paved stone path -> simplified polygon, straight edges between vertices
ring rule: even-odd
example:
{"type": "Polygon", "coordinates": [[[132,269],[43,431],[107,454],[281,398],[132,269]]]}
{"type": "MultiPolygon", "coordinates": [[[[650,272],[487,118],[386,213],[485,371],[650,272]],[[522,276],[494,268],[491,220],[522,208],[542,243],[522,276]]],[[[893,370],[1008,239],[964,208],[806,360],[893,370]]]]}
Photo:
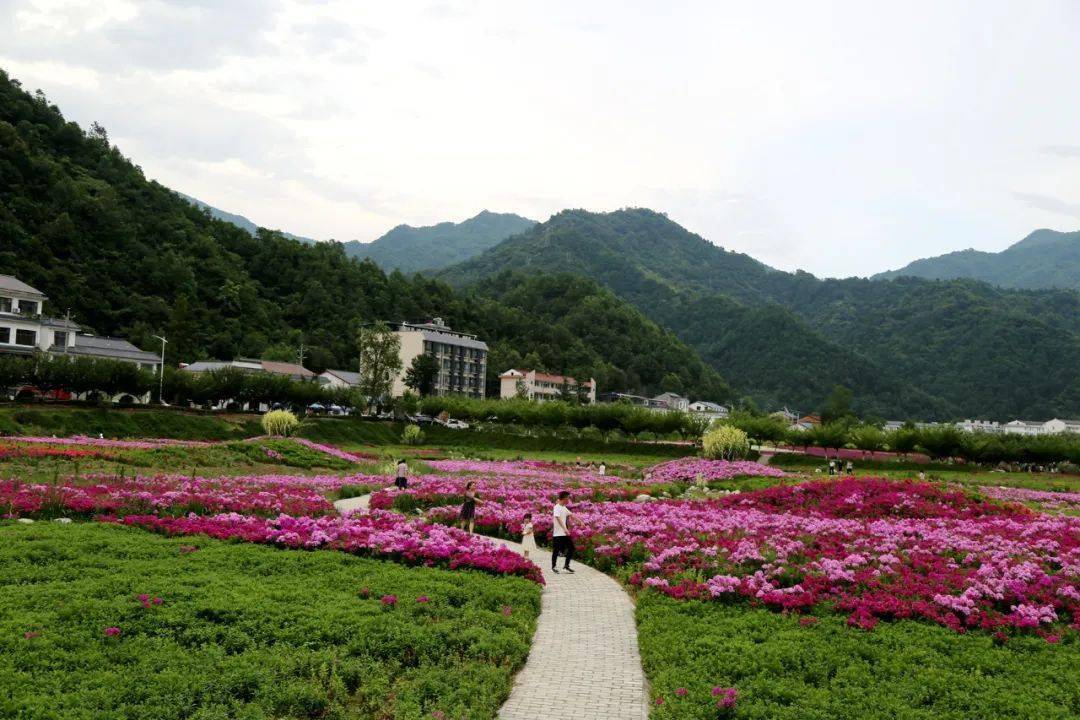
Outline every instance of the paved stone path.
{"type": "MultiPolygon", "coordinates": [[[[546,584],[542,594],[541,612],[526,665],[517,675],[510,697],[500,709],[499,717],[505,720],[540,720],[546,718],[571,718],[575,720],[645,720],[648,714],[646,681],[641,667],[633,605],[618,583],[603,573],[576,562],[571,565],[577,572],[553,574],[550,569],[550,553],[541,550],[538,557],[531,558],[542,568],[546,584]]],[[[370,495],[334,502],[339,512],[367,511],[370,495]]],[[[502,540],[495,540],[520,554],[520,545],[502,540]]]]}

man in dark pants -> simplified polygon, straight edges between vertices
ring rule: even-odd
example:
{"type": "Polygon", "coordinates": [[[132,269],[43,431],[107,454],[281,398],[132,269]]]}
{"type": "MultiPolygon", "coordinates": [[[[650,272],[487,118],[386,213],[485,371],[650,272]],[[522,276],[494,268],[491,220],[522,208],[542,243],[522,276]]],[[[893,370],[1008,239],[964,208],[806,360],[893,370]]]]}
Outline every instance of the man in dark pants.
{"type": "Polygon", "coordinates": [[[553,572],[558,573],[556,565],[559,554],[561,553],[565,555],[564,570],[571,573],[575,573],[569,566],[574,553],[574,546],[569,533],[569,519],[572,514],[566,506],[570,493],[564,490],[559,492],[557,500],[553,510],[553,523],[552,536],[553,544],[551,564],[553,572]]]}

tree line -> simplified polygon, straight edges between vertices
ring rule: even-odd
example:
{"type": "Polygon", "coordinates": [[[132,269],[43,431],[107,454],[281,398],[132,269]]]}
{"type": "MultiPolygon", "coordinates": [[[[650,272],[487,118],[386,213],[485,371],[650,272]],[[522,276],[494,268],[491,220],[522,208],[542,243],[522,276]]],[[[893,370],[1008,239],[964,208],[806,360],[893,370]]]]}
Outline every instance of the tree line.
{"type": "Polygon", "coordinates": [[[863,423],[847,418],[812,427],[806,430],[792,429],[786,421],[776,417],[746,413],[736,413],[722,422],[742,429],[757,444],[782,444],[794,447],[820,447],[833,450],[848,448],[866,451],[885,451],[901,454],[922,453],[935,460],[957,459],[987,465],[1003,462],[1022,462],[1042,464],[1058,462],[1080,463],[1080,435],[1067,433],[1048,435],[995,434],[963,431],[950,424],[919,426],[909,423],[897,429],[886,431],[878,425],[863,423]]]}

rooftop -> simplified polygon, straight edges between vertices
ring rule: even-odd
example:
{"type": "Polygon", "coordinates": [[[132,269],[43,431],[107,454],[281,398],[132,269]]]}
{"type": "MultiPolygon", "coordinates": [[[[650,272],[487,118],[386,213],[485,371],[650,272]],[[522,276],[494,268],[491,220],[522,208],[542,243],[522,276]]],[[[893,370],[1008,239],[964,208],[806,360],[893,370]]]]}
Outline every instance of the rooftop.
{"type": "Polygon", "coordinates": [[[352,385],[359,384],[360,372],[342,370],[328,369],[322,374],[330,374],[352,385]]]}
{"type": "Polygon", "coordinates": [[[37,295],[41,298],[46,298],[45,294],[12,276],[0,274],[0,291],[7,291],[33,295],[37,295]]]}
{"type": "Polygon", "coordinates": [[[53,346],[49,349],[50,353],[107,358],[154,363],[160,362],[159,356],[153,352],[143,351],[126,340],[104,336],[87,335],[77,334],[74,338],[74,345],[70,347],[53,346]]]}

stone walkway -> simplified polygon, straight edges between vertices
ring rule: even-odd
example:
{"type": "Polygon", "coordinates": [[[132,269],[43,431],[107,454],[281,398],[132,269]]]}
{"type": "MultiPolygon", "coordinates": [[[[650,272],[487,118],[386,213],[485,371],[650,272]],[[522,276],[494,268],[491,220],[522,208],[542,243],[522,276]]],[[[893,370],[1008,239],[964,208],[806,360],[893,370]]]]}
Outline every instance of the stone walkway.
{"type": "MultiPolygon", "coordinates": [[[[571,718],[575,720],[646,720],[648,713],[646,685],[639,654],[633,604],[618,583],[603,573],[576,562],[572,564],[575,574],[562,572],[555,574],[550,571],[550,553],[541,550],[538,557],[531,558],[542,568],[546,585],[542,594],[541,612],[526,665],[517,675],[510,697],[500,710],[499,717],[505,720],[536,720],[544,718],[571,718]]],[[[367,510],[370,495],[336,501],[333,506],[341,513],[367,510]]],[[[495,540],[516,552],[522,551],[517,543],[495,540]]]]}

